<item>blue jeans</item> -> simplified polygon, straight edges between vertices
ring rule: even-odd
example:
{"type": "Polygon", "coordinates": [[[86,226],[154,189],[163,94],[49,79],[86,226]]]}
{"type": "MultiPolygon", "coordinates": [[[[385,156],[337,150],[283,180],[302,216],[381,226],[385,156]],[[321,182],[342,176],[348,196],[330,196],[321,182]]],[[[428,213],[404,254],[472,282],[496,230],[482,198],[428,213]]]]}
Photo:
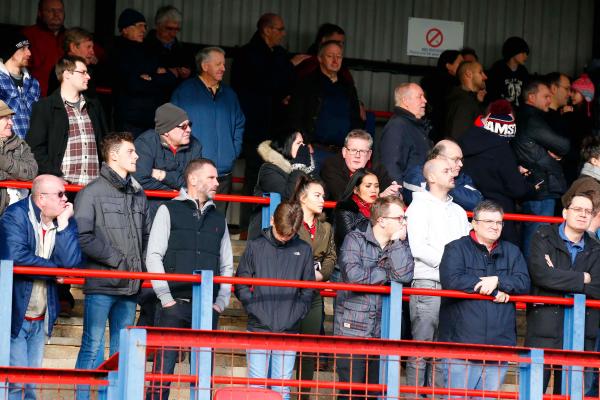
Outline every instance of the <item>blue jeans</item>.
{"type": "MultiPolygon", "coordinates": [[[[15,339],[11,337],[10,346],[10,366],[27,367],[42,368],[44,343],[46,338],[44,326],[45,320],[35,321],[24,320],[18,335],[15,339]]],[[[35,385],[31,384],[26,384],[24,390],[22,384],[10,385],[9,392],[9,400],[23,399],[30,400],[35,399],[35,385]]]]}
{"type": "MultiPolygon", "coordinates": [[[[482,390],[498,391],[504,381],[508,368],[506,362],[493,362],[467,361],[459,359],[445,359],[448,375],[448,387],[452,388],[482,390]]],[[[451,398],[464,398],[464,396],[451,396],[451,398]]],[[[471,399],[484,399],[480,397],[467,397],[471,399]]]]}
{"type": "MultiPolygon", "coordinates": [[[[293,351],[281,351],[259,350],[247,350],[247,356],[248,378],[292,379],[296,353],[293,351]]],[[[282,394],[283,400],[290,400],[290,388],[282,386],[272,386],[271,389],[282,394]]]]}
{"type": "MultiPolygon", "coordinates": [[[[109,322],[110,342],[110,356],[118,351],[120,330],[134,324],[137,301],[137,296],[119,296],[99,294],[89,294],[85,296],[84,305],[83,333],[81,346],[76,363],[76,369],[93,369],[99,366],[103,358],[99,353],[103,352],[104,334],[107,321],[109,322]]],[[[78,386],[77,400],[89,399],[89,386],[78,386]]]]}
{"type": "MultiPolygon", "coordinates": [[[[522,211],[526,214],[532,214],[542,216],[552,216],[554,215],[556,199],[543,199],[545,200],[526,201],[522,203],[522,211]]],[[[532,223],[524,223],[522,229],[522,249],[526,260],[529,259],[530,248],[533,235],[543,223],[534,222],[532,223]]]]}

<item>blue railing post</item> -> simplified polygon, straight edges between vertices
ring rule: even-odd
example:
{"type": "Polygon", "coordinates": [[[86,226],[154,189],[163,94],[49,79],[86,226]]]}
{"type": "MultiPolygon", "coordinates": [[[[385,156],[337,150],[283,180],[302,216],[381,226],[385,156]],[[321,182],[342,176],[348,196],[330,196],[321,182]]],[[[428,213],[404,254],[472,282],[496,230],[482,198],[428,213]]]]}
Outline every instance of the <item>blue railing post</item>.
{"type": "Polygon", "coordinates": [[[0,297],[0,321],[4,321],[0,326],[0,366],[9,366],[10,362],[10,354],[11,322],[13,279],[13,260],[0,260],[0,293],[3,293],[0,297]]]}
{"type": "Polygon", "coordinates": [[[281,202],[281,194],[274,192],[270,192],[272,193],[263,194],[263,197],[269,197],[270,201],[269,205],[263,206],[262,211],[262,229],[268,228],[270,225],[270,220],[274,213],[277,207],[281,202]]]}
{"type": "MultiPolygon", "coordinates": [[[[586,296],[582,294],[574,294],[574,307],[565,307],[564,312],[563,345],[563,350],[570,350],[583,351],[584,349],[586,307],[585,306],[586,296]]],[[[583,398],[583,374],[584,368],[580,366],[565,367],[562,370],[562,384],[561,393],[565,395],[570,395],[572,400],[578,400],[583,398]]]]}
{"type": "Polygon", "coordinates": [[[108,374],[108,379],[109,383],[108,386],[100,386],[98,389],[98,400],[108,400],[117,398],[118,394],[118,371],[110,371],[108,374]]]}
{"type": "Polygon", "coordinates": [[[543,396],[543,384],[544,362],[544,353],[542,349],[531,349],[527,355],[531,359],[530,363],[521,363],[519,367],[520,371],[519,382],[519,400],[542,400],[543,396]]]}
{"type": "MultiPolygon", "coordinates": [[[[201,284],[194,284],[192,296],[192,329],[212,330],[213,306],[213,271],[207,270],[194,271],[195,275],[201,274],[201,284]]],[[[191,386],[191,398],[195,400],[210,400],[211,396],[212,354],[212,348],[192,348],[190,358],[190,373],[197,375],[198,386],[191,386]]]]}
{"type": "MultiPolygon", "coordinates": [[[[401,283],[397,282],[392,282],[390,296],[382,296],[381,338],[391,340],[401,340],[402,308],[402,295],[403,287],[401,283]]],[[[386,399],[399,399],[400,357],[395,355],[380,358],[380,383],[387,385],[386,399]]]]}
{"type": "Polygon", "coordinates": [[[118,388],[117,399],[144,399],[144,386],[146,359],[146,341],[147,333],[145,329],[122,329],[120,333],[118,374],[118,388]]]}

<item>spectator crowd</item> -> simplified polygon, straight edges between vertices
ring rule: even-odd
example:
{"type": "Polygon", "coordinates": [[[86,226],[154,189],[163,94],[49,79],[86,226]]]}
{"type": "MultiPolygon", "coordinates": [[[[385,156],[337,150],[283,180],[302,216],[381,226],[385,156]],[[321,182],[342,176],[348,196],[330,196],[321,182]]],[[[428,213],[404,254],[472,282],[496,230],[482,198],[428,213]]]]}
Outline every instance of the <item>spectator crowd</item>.
{"type": "MultiPolygon", "coordinates": [[[[600,300],[600,142],[593,73],[573,78],[564,73],[530,74],[525,65],[531,50],[524,38],[510,37],[502,44],[502,58],[486,70],[472,48],[448,50],[440,55],[436,69],[418,83],[403,83],[393,89],[394,110],[377,141],[365,128],[365,113],[351,71],[344,63],[346,33],[339,25],[323,23],[306,54],[291,55],[282,45],[287,31],[281,16],[267,12],[257,21],[255,34],[239,50],[231,66],[231,86],[224,82],[226,52],[218,47],[205,47],[194,56],[177,38],[184,16],[173,6],[160,7],[148,34],[146,17],[130,7],[120,13],[117,24],[120,33],[109,50],[99,48],[90,32],[78,27],[64,28],[65,9],[62,0],[40,0],[36,24],[5,36],[0,47],[0,180],[33,181],[31,190],[0,188],[0,258],[38,267],[81,267],[112,271],[192,274],[194,270],[212,270],[215,275],[340,282],[379,285],[396,281],[415,288],[450,289],[492,296],[493,300],[467,300],[414,295],[405,309],[404,337],[419,340],[516,346],[516,312],[510,296],[524,294],[561,297],[572,292],[600,300]],[[267,228],[262,228],[260,209],[253,210],[241,228],[248,231],[249,242],[235,271],[225,202],[214,203],[214,195],[231,193],[233,168],[239,157],[245,160],[245,194],[276,193],[282,198],[267,228]],[[559,225],[504,221],[505,212],[564,217],[559,225]],[[147,199],[144,189],[178,191],[173,201],[147,199]],[[107,108],[96,91],[99,86],[111,86],[113,103],[107,108]],[[84,186],[77,195],[64,190],[67,183],[84,186]],[[325,199],[338,202],[332,212],[323,211],[325,199]],[[465,210],[473,211],[471,222],[465,210]]],[[[142,289],[139,280],[91,278],[84,285],[84,326],[76,368],[93,369],[104,360],[104,327],[110,326],[110,355],[118,350],[120,329],[135,324],[136,310],[140,306],[139,326],[191,327],[192,285],[184,282],[152,281],[152,289],[142,289]]],[[[44,344],[59,314],[68,318],[74,303],[69,287],[50,277],[14,276],[10,365],[41,367],[44,344]]],[[[236,285],[234,293],[248,313],[248,332],[323,334],[323,299],[313,289],[236,285]]],[[[407,361],[406,378],[409,385],[498,390],[503,383],[508,364],[449,360],[442,364],[416,356],[407,361]]],[[[380,338],[382,303],[379,295],[339,291],[334,308],[334,335],[380,338]]],[[[526,346],[563,348],[563,310],[558,305],[528,304],[526,346]]],[[[296,361],[295,351],[258,351],[247,352],[249,378],[292,379],[296,361]]],[[[379,374],[379,357],[339,359],[336,370],[341,381],[377,383],[379,374]]],[[[585,350],[597,350],[600,312],[589,308],[586,319],[585,350]]],[[[230,303],[231,285],[215,285],[212,328],[230,303]]],[[[173,374],[178,352],[167,351],[152,365],[156,372],[173,374]]],[[[324,360],[303,356],[297,378],[310,380],[324,360]]],[[[9,398],[35,398],[34,387],[14,385],[9,398]]],[[[169,385],[147,392],[147,399],[168,398],[169,385]]],[[[554,393],[560,393],[560,373],[554,374],[554,393]]],[[[89,391],[79,387],[77,399],[89,399],[89,391]]],[[[586,392],[597,395],[597,388],[588,379],[586,392]]],[[[289,400],[289,387],[273,387],[289,400]]],[[[358,398],[341,390],[338,399],[358,398]]],[[[543,387],[551,380],[548,368],[543,387]]]]}

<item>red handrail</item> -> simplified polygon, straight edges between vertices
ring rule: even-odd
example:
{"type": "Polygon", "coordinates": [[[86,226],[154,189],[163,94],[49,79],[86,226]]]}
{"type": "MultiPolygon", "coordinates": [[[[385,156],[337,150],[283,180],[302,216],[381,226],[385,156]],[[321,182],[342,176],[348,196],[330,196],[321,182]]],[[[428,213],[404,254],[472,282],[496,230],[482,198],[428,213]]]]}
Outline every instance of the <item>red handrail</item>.
{"type": "MultiPolygon", "coordinates": [[[[145,280],[162,280],[195,283],[201,283],[201,275],[136,272],[126,272],[106,270],[53,268],[43,267],[21,266],[14,266],[14,274],[23,275],[39,275],[99,278],[134,279],[145,280]]],[[[379,294],[389,294],[391,290],[390,286],[340,283],[292,280],[257,278],[249,278],[216,276],[213,283],[238,284],[261,286],[269,286],[303,288],[352,291],[357,292],[379,294]]],[[[476,294],[472,294],[454,290],[449,290],[414,288],[403,288],[403,295],[420,295],[479,300],[493,300],[495,297],[476,294]]],[[[510,295],[510,301],[514,302],[551,304],[555,305],[572,306],[575,301],[571,298],[544,296],[518,295],[510,295]]],[[[600,300],[586,300],[586,306],[592,308],[600,308],[600,300]]]]}
{"type": "MultiPolygon", "coordinates": [[[[560,217],[531,215],[527,214],[516,214],[508,213],[504,215],[504,220],[508,220],[529,222],[552,223],[562,223],[564,219],[560,217]]],[[[216,194],[214,199],[218,201],[248,203],[266,205],[270,204],[270,199],[266,197],[235,195],[216,194]]],[[[178,191],[145,190],[147,197],[170,198],[177,197],[178,191]]],[[[30,189],[33,183],[29,181],[0,181],[0,187],[4,187],[30,189]]],[[[68,191],[79,192],[84,186],[67,184],[64,188],[68,191]]],[[[324,207],[327,208],[335,208],[336,202],[332,201],[326,201],[324,207]]],[[[467,216],[472,218],[472,211],[467,211],[467,216]]]]}

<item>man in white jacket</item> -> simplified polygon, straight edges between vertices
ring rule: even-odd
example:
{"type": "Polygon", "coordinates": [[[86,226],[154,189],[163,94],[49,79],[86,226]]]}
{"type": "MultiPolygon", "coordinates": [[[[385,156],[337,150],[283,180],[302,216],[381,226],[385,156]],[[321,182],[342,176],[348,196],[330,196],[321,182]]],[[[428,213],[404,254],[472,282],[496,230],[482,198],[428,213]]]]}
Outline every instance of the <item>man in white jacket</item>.
{"type": "MultiPolygon", "coordinates": [[[[426,162],[423,168],[423,174],[427,182],[427,191],[413,193],[413,200],[406,213],[408,220],[408,237],[415,264],[412,287],[435,289],[441,289],[439,273],[439,266],[446,244],[470,233],[470,226],[466,213],[461,207],[454,203],[448,192],[454,188],[456,175],[451,164],[446,160],[437,158],[426,162]]],[[[410,314],[413,340],[430,341],[437,341],[440,303],[440,297],[426,296],[410,296],[410,314]]],[[[426,365],[424,358],[412,358],[407,365],[407,385],[445,387],[445,374],[441,359],[433,365],[426,365]]]]}

